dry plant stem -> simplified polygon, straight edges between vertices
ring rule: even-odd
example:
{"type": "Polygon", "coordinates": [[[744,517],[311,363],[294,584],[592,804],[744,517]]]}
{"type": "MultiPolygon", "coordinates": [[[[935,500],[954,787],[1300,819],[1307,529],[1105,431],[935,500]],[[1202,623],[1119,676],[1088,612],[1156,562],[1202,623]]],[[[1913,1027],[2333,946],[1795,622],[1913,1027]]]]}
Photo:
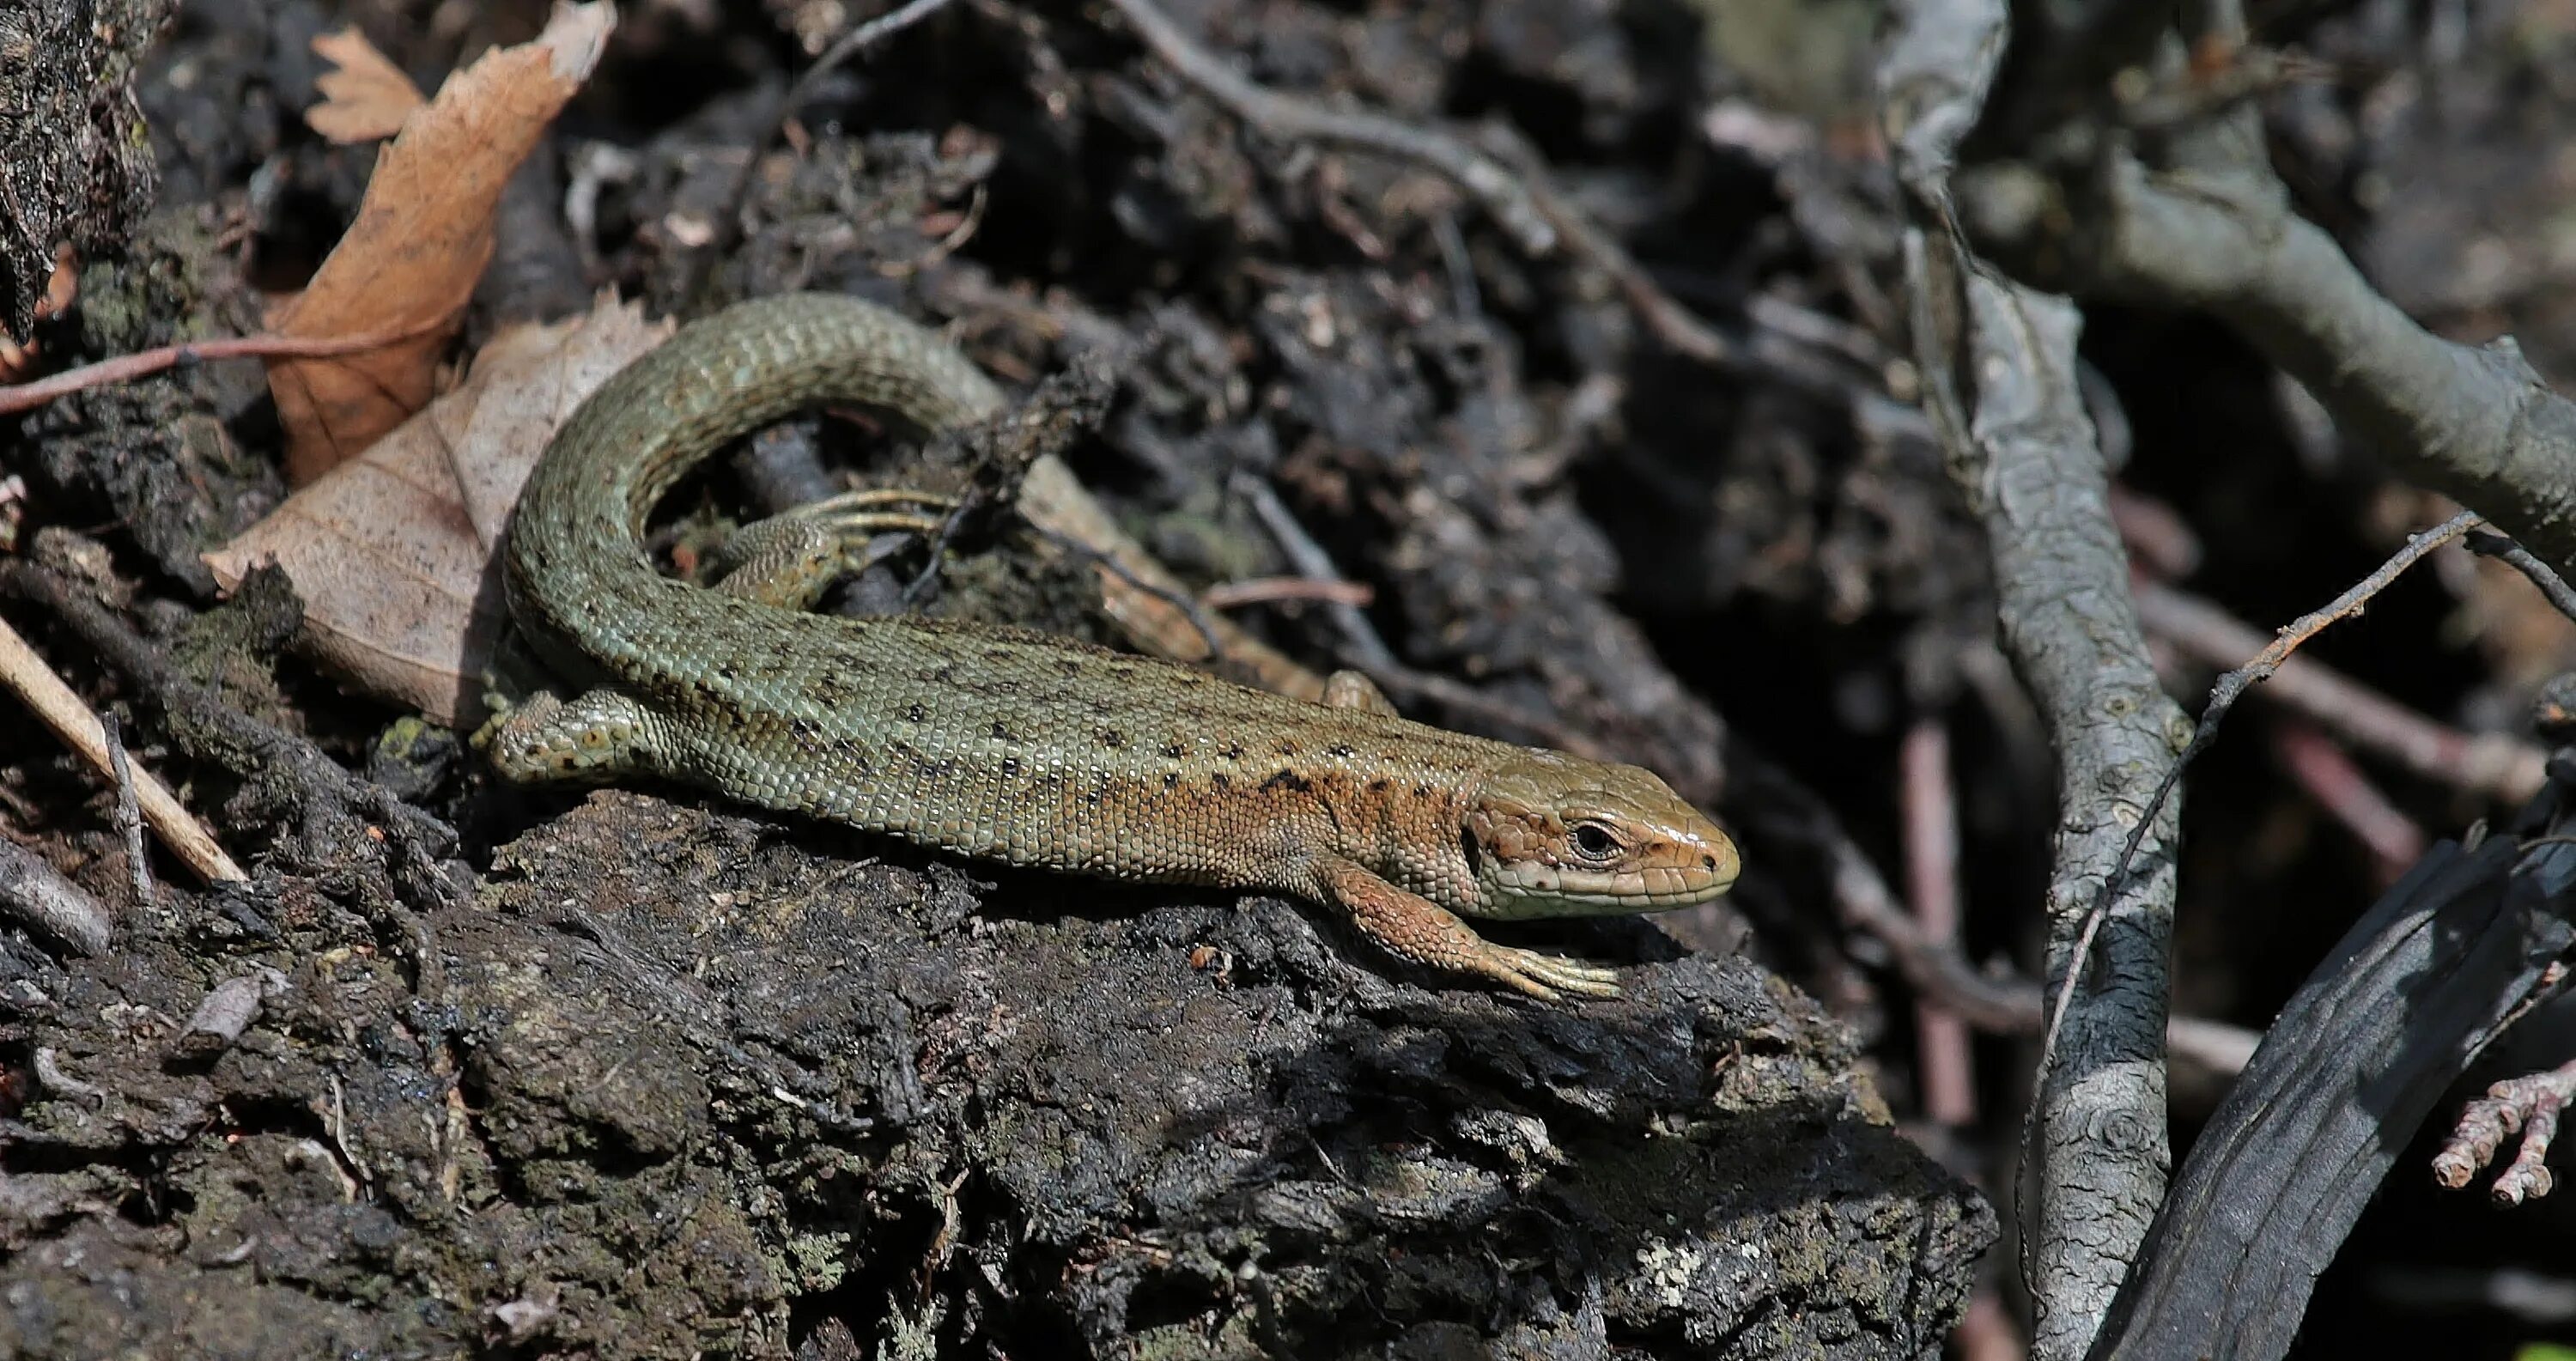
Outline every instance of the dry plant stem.
{"type": "MultiPolygon", "coordinates": [[[[2317,661],[2285,655],[2270,668],[2264,695],[2366,751],[2388,758],[2424,778],[2508,802],[2528,798],[2540,785],[2547,754],[2536,744],[2502,734],[2469,734],[2432,721],[2317,661]]],[[[2204,599],[2164,586],[2143,582],[2137,589],[2139,611],[2150,632],[2203,664],[2224,667],[2280,644],[2204,599]]],[[[2244,687],[2240,683],[2226,697],[2231,704],[2244,687]]]]}
{"type": "MultiPolygon", "coordinates": [[[[1737,745],[1727,752],[1729,769],[1754,792],[1745,799],[1749,806],[1779,805],[1771,810],[1780,822],[1762,829],[1773,842],[1801,838],[1826,861],[1831,880],[1830,895],[1845,927],[1879,942],[1911,988],[1980,1032],[2009,1035],[2037,1034],[2045,1018],[2041,991],[2034,981],[2016,974],[1981,972],[1962,955],[1954,942],[1932,939],[1898,899],[1863,851],[1814,795],[1747,749],[1737,745]]],[[[2260,1034],[2230,1024],[2176,1016],[2169,1021],[2165,1041],[2170,1052],[2221,1076],[2241,1070],[2259,1042],[2260,1034]]]]}
{"type": "Polygon", "coordinates": [[[170,718],[164,727],[180,750],[236,772],[291,787],[299,801],[306,857],[321,853],[320,838],[337,854],[372,846],[389,882],[380,929],[404,936],[421,994],[436,998],[444,993],[443,962],[420,911],[442,910],[461,900],[462,890],[441,858],[455,843],[455,832],[444,823],[341,767],[308,741],[229,707],[211,691],[184,676],[156,649],[53,573],[22,562],[0,561],[0,592],[38,603],[52,612],[102,660],[170,718]]]}
{"type": "Polygon", "coordinates": [[[2561,614],[2576,620],[2576,590],[2556,572],[2522,546],[2503,536],[2485,533],[2473,533],[2465,541],[2465,546],[2475,553],[2499,559],[2523,574],[2561,614]]]}
{"type": "MultiPolygon", "coordinates": [[[[103,774],[111,773],[112,761],[100,720],[9,624],[0,620],[0,683],[21,695],[42,720],[66,743],[103,774]]],[[[165,785],[147,771],[136,771],[132,784],[145,819],[168,848],[208,882],[241,881],[249,878],[165,785]]]]}
{"type": "MultiPolygon", "coordinates": [[[[2288,624],[2248,662],[2219,676],[2182,757],[2155,793],[2159,805],[2179,778],[2181,769],[2209,745],[2226,713],[2251,685],[2273,677],[2296,649],[2333,621],[2358,613],[2369,601],[2409,567],[2439,547],[2465,534],[2481,520],[2475,513],[2463,512],[2433,529],[2411,536],[2408,543],[2379,567],[2324,607],[2288,624]]],[[[2178,603],[2157,597],[2179,595],[2150,585],[2137,590],[2141,613],[2178,603]]],[[[2122,859],[2135,854],[2134,843],[2122,859]]]]}
{"type": "MultiPolygon", "coordinates": [[[[1236,478],[1236,489],[1300,572],[1313,579],[1339,581],[1342,575],[1325,550],[1305,531],[1268,482],[1249,477],[1236,478]]],[[[1368,666],[1393,667],[1397,658],[1358,606],[1341,602],[1326,607],[1354,653],[1368,666]]]]}
{"type": "Polygon", "coordinates": [[[1219,57],[1198,44],[1149,0],[1109,0],[1150,49],[1184,78],[1237,117],[1281,139],[1344,145],[1424,165],[1445,177],[1478,201],[1528,255],[1543,256],[1555,249],[1558,232],[1522,180],[1504,166],[1451,136],[1375,115],[1325,109],[1309,101],[1267,90],[1237,73],[1219,57]]]}
{"type": "Polygon", "coordinates": [[[1186,663],[1205,663],[1220,655],[1265,689],[1320,701],[1324,679],[1256,638],[1225,617],[1205,615],[1178,580],[1127,534],[1059,459],[1045,454],[1031,464],[1019,488],[1017,504],[1024,517],[1041,532],[1078,545],[1096,557],[1106,612],[1141,650],[1186,663]]]}
{"type": "Polygon", "coordinates": [[[1606,745],[1550,717],[1495,699],[1451,678],[1390,663],[1382,665],[1367,663],[1354,654],[1341,658],[1344,664],[1362,672],[1392,695],[1440,704],[1511,732],[1519,733],[1557,750],[1589,760],[1614,761],[1624,758],[1606,745]]]}
{"type": "Polygon", "coordinates": [[[149,860],[144,849],[142,824],[131,765],[115,717],[111,714],[101,715],[102,739],[107,751],[116,794],[115,821],[128,855],[129,884],[137,910],[149,910],[155,902],[149,860]]]}
{"type": "Polygon", "coordinates": [[[2555,1182],[2545,1163],[2562,1109],[2576,1098],[2576,1061],[2558,1068],[2492,1084],[2485,1098],[2467,1104],[2451,1137],[2432,1164],[2437,1182],[2450,1190],[2464,1188],[2479,1170],[2490,1164],[2506,1138],[2518,1132],[2522,1135],[2516,1154],[2489,1191],[2496,1203],[2509,1206],[2548,1194],[2555,1182]]]}
{"type": "Polygon", "coordinates": [[[812,92],[820,79],[856,55],[947,7],[954,0],[914,0],[853,28],[817,58],[787,91],[778,120],[774,120],[773,133],[812,92]]]}
{"type": "Polygon", "coordinates": [[[335,337],[298,337],[267,334],[169,345],[94,363],[32,382],[0,388],[0,415],[25,412],[75,392],[144,377],[189,362],[236,358],[299,358],[326,357],[364,352],[407,340],[436,328],[434,324],[404,330],[335,337]]]}
{"type": "Polygon", "coordinates": [[[79,954],[93,956],[105,953],[112,940],[113,918],[98,901],[29,850],[0,837],[0,914],[79,954]]]}
{"type": "MultiPolygon", "coordinates": [[[[1958,837],[1946,730],[1937,719],[1925,718],[1914,725],[1900,746],[1900,783],[1908,889],[1914,917],[1926,939],[1954,951],[1958,924],[1958,837]]],[[[1955,1127],[1973,1125],[1977,1114],[1967,1025],[1928,994],[1915,1002],[1924,1114],[1934,1122],[1955,1127]]]]}
{"type": "Polygon", "coordinates": [[[2275,751],[2301,788],[2358,839],[2373,855],[2378,890],[2389,888],[2422,856],[2429,841],[2420,827],[2389,801],[2354,761],[2316,726],[2292,719],[2274,726],[2272,735],[2275,751]]]}
{"type": "Polygon", "coordinates": [[[1221,583],[1202,591],[1199,602],[1206,608],[1223,610],[1268,603],[1319,602],[1365,607],[1374,600],[1374,591],[1366,582],[1298,577],[1268,577],[1221,583]]]}

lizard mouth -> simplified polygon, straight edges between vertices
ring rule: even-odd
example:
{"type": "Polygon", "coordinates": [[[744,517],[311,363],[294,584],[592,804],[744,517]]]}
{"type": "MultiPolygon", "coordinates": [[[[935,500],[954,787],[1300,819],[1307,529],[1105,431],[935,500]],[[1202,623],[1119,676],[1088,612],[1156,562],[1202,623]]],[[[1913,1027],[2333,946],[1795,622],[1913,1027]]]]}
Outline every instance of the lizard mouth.
{"type": "Polygon", "coordinates": [[[1598,871],[1536,861],[1506,862],[1488,854],[1478,864],[1479,877],[1485,880],[1490,914],[1497,917],[1592,915],[1663,911],[1702,903],[1723,894],[1736,879],[1735,858],[1709,856],[1685,865],[1658,865],[1598,871]]]}

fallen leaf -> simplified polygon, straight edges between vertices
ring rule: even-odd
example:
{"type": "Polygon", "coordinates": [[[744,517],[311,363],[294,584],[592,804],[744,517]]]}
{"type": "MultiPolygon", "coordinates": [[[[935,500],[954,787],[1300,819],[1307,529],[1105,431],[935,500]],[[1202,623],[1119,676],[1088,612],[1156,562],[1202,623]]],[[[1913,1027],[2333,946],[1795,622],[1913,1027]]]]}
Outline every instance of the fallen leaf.
{"type": "Polygon", "coordinates": [[[298,297],[271,315],[271,330],[300,338],[393,333],[405,339],[343,357],[276,359],[268,366],[271,386],[288,439],[286,468],[291,483],[301,487],[359,452],[428,403],[437,361],[494,249],[492,213],[507,180],[596,63],[615,18],[610,3],[559,6],[543,33],[531,43],[491,51],[446,81],[432,101],[415,111],[383,151],[353,224],[298,297]]]}
{"type": "Polygon", "coordinates": [[[343,144],[380,140],[397,134],[411,114],[427,102],[406,75],[352,27],[312,38],[311,49],[336,67],[315,81],[325,98],[306,113],[307,125],[331,142],[343,144]]]}
{"type": "Polygon", "coordinates": [[[594,388],[670,334],[670,322],[646,323],[639,306],[604,299],[588,316],[549,325],[523,325],[500,332],[480,353],[468,378],[357,457],[291,496],[273,514],[204,559],[227,590],[259,562],[273,558],[285,569],[306,606],[304,649],[366,691],[454,725],[479,719],[481,675],[506,611],[495,552],[525,476],[556,428],[594,388]]]}

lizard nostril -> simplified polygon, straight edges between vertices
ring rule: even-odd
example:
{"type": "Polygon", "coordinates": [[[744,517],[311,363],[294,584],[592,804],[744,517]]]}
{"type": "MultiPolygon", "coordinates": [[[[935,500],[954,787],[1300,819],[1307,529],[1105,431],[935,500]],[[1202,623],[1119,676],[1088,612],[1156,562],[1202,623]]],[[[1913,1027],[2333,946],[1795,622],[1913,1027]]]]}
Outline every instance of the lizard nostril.
{"type": "Polygon", "coordinates": [[[1703,853],[1702,862],[1703,868],[1713,870],[1716,868],[1716,862],[1713,855],[1703,853]]]}

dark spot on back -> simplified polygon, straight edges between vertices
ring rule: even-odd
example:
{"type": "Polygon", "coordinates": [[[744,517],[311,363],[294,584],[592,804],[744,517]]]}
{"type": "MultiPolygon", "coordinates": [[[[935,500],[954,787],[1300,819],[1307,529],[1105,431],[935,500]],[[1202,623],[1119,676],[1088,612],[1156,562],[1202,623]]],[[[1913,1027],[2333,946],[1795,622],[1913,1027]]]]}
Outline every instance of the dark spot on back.
{"type": "Polygon", "coordinates": [[[1329,746],[1326,750],[1327,755],[1336,759],[1349,759],[1356,755],[1355,749],[1347,744],[1341,743],[1336,743],[1329,746]]]}
{"type": "Polygon", "coordinates": [[[1225,759],[1231,761],[1240,760],[1244,753],[1244,749],[1240,743],[1229,742],[1219,753],[1225,759]]]}
{"type": "Polygon", "coordinates": [[[1123,732],[1114,728],[1102,728],[1097,734],[1098,741],[1105,747],[1113,749],[1125,748],[1128,740],[1123,732]]]}
{"type": "Polygon", "coordinates": [[[1069,678],[1079,676],[1084,668],[1081,662],[1068,658],[1056,660],[1055,665],[1061,674],[1069,678]]]}
{"type": "Polygon", "coordinates": [[[926,723],[929,717],[926,707],[917,702],[907,706],[904,712],[904,716],[910,723],[919,724],[926,723]]]}
{"type": "Polygon", "coordinates": [[[1416,784],[1412,792],[1415,798],[1429,798],[1432,792],[1431,787],[1427,784],[1416,784]]]}
{"type": "Polygon", "coordinates": [[[1213,788],[1220,790],[1231,789],[1231,780],[1227,775],[1221,772],[1212,772],[1209,777],[1210,783],[1213,788]]]}
{"type": "Polygon", "coordinates": [[[1182,744],[1175,741],[1164,745],[1161,753],[1167,758],[1176,760],[1185,758],[1188,749],[1182,744]]]}
{"type": "Polygon", "coordinates": [[[1373,794],[1384,794],[1389,786],[1389,781],[1382,777],[1368,781],[1367,790],[1373,794]]]}
{"type": "Polygon", "coordinates": [[[990,734],[994,739],[1007,743],[1016,743],[1018,739],[1003,721],[996,720],[990,726],[990,734]]]}
{"type": "Polygon", "coordinates": [[[1281,757],[1294,758],[1298,753],[1298,749],[1294,743],[1282,741],[1277,748],[1277,752],[1281,757]]]}
{"type": "Polygon", "coordinates": [[[985,660],[997,663],[1006,662],[1012,660],[1012,653],[1005,649],[997,648],[988,648],[984,653],[985,660]]]}
{"type": "Polygon", "coordinates": [[[1167,790],[1175,788],[1181,779],[1178,772],[1167,772],[1164,776],[1164,786],[1167,790]]]}
{"type": "Polygon", "coordinates": [[[1021,770],[1021,761],[1017,756],[1004,757],[1000,765],[1001,773],[1005,776],[1017,776],[1021,770]]]}
{"type": "Polygon", "coordinates": [[[1265,791],[1285,790],[1301,794],[1311,792],[1313,787],[1309,781],[1290,770],[1282,768],[1264,781],[1260,788],[1265,791]]]}

